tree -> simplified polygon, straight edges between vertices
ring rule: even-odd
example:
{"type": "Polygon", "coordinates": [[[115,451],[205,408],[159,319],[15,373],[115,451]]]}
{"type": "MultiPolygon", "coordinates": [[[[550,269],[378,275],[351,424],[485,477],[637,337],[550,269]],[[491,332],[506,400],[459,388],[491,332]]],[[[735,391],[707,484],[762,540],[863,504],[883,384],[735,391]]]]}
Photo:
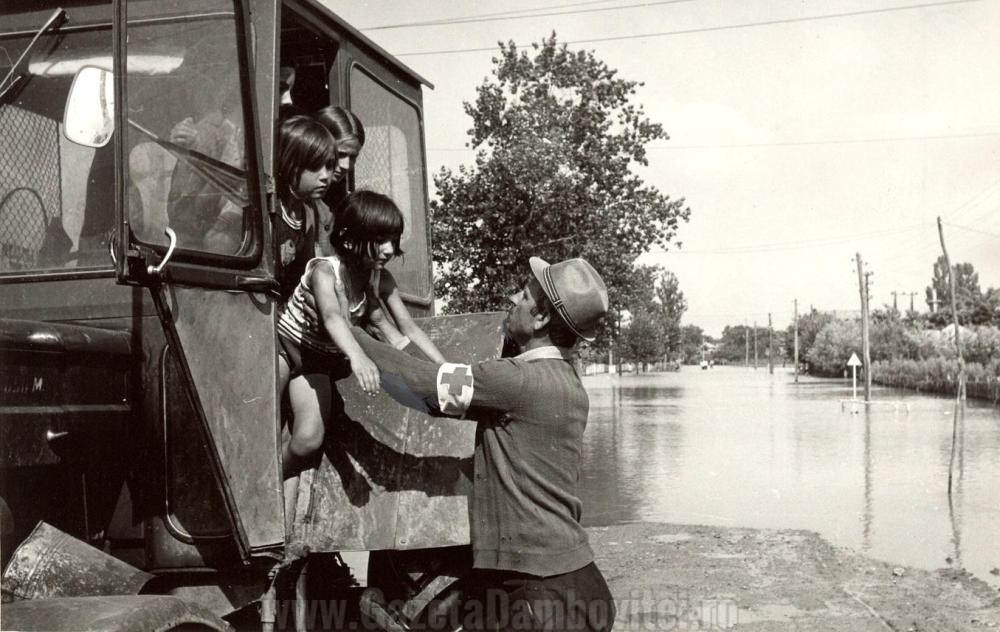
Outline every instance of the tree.
{"type": "MultiPolygon", "coordinates": [[[[806,361],[818,333],[825,325],[834,320],[834,315],[827,312],[821,312],[812,308],[809,313],[799,315],[799,355],[800,361],[806,361]]],[[[794,323],[785,330],[785,341],[794,341],[794,323]]],[[[786,347],[786,352],[794,354],[794,350],[789,351],[786,347]]]]}
{"type": "Polygon", "coordinates": [[[985,294],[983,301],[984,307],[989,315],[989,320],[986,322],[993,325],[1000,328],[1000,288],[989,288],[985,294]]]}
{"type": "MultiPolygon", "coordinates": [[[[746,343],[748,334],[752,346],[753,332],[752,327],[741,325],[726,326],[723,330],[718,346],[714,354],[715,359],[732,364],[742,364],[746,357],[746,343]]],[[[762,332],[766,335],[766,328],[758,328],[758,335],[762,332]]]]}
{"type": "Polygon", "coordinates": [[[621,353],[625,360],[635,363],[638,368],[653,363],[662,359],[666,351],[666,338],[664,334],[664,324],[655,313],[640,310],[633,313],[631,320],[622,333],[621,353]]]}
{"type": "Polygon", "coordinates": [[[495,309],[526,274],[525,262],[534,254],[552,262],[580,255],[592,263],[607,283],[612,306],[622,310],[634,279],[632,271],[635,258],[655,243],[666,248],[675,237],[680,220],[687,221],[690,211],[681,199],[673,200],[643,182],[632,169],[647,165],[645,145],[667,136],[660,124],[648,121],[641,107],[629,102],[639,83],[618,78],[615,71],[586,51],[573,51],[557,43],[555,34],[533,46],[533,57],[510,42],[500,45],[491,77],[478,87],[475,102],[465,104],[465,112],[471,116],[470,145],[478,151],[473,165],[441,170],[435,177],[439,198],[431,203],[437,295],[446,299],[449,313],[495,309]]]}
{"type": "Polygon", "coordinates": [[[843,374],[846,364],[852,353],[856,353],[860,356],[862,352],[861,326],[858,320],[832,320],[819,331],[809,352],[807,358],[810,363],[810,371],[821,375],[834,376],[843,374]]]}
{"type": "Polygon", "coordinates": [[[664,339],[664,353],[672,358],[676,357],[680,351],[682,344],[682,339],[680,322],[687,305],[683,292],[679,288],[679,282],[675,274],[669,271],[661,271],[656,291],[659,310],[659,316],[662,322],[664,339]]]}
{"type": "Polygon", "coordinates": [[[695,325],[686,325],[681,328],[681,353],[682,361],[686,364],[692,364],[700,362],[703,348],[706,341],[702,328],[695,325]]]}
{"type": "Polygon", "coordinates": [[[686,301],[676,276],[658,266],[635,266],[626,286],[625,308],[629,314],[630,322],[621,333],[619,354],[621,359],[641,363],[649,363],[664,359],[664,356],[674,357],[679,353],[681,343],[680,320],[686,308],[686,301]]]}
{"type": "MultiPolygon", "coordinates": [[[[959,323],[964,324],[981,324],[990,320],[989,309],[984,306],[984,298],[979,285],[978,275],[971,263],[957,263],[952,268],[955,274],[956,302],[959,323]]],[[[930,322],[938,328],[952,323],[951,289],[945,257],[941,255],[934,264],[931,285],[926,288],[925,293],[927,303],[932,310],[935,293],[938,302],[937,309],[930,317],[930,322]]]]}

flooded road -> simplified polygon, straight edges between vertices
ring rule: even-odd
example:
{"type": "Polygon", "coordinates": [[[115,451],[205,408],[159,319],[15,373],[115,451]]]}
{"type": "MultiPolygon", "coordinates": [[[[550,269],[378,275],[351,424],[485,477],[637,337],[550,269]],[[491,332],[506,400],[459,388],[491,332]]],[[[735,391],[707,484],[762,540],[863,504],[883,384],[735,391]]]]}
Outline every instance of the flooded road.
{"type": "Polygon", "coordinates": [[[947,481],[951,454],[953,399],[873,386],[873,399],[908,402],[910,411],[883,406],[856,413],[842,412],[839,399],[851,397],[851,382],[802,377],[797,385],[788,369],[777,369],[772,377],[765,367],[756,370],[739,367],[716,367],[707,371],[685,366],[681,372],[622,376],[595,375],[583,378],[591,400],[581,483],[585,525],[612,525],[638,520],[761,528],[798,528],[816,531],[835,544],[848,546],[884,560],[929,569],[949,566],[949,561],[998,587],[1000,578],[989,571],[1000,566],[1000,409],[969,399],[957,445],[953,499],[949,504],[947,481]]]}

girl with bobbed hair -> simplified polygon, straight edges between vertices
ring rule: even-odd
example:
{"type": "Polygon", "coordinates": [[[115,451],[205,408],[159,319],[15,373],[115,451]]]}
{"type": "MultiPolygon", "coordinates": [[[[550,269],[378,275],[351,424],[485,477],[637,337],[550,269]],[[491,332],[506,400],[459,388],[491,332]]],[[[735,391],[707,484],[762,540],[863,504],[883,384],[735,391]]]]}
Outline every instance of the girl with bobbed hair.
{"type": "Polygon", "coordinates": [[[385,308],[403,336],[392,341],[399,348],[412,346],[437,363],[446,361],[437,347],[412,319],[398,292],[393,276],[385,267],[391,259],[401,254],[399,240],[404,228],[404,217],[391,198],[375,192],[357,191],[348,196],[338,213],[334,228],[333,254],[311,259],[279,319],[278,326],[282,374],[291,372],[293,378],[289,385],[289,398],[295,419],[289,439],[282,445],[283,471],[286,479],[293,476],[317,454],[324,441],[326,421],[330,414],[330,400],[337,392],[332,383],[348,368],[366,393],[373,394],[381,388],[379,371],[354,338],[351,327],[368,325],[373,311],[385,308]]]}

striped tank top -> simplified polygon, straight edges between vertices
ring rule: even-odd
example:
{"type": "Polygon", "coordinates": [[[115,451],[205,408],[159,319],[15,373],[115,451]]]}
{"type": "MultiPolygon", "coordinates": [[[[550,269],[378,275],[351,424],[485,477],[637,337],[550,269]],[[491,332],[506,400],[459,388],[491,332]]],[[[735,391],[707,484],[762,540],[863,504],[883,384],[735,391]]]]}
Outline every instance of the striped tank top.
{"type": "MultiPolygon", "coordinates": [[[[340,276],[340,259],[336,255],[314,258],[308,261],[304,272],[291,297],[285,305],[278,322],[278,333],[302,347],[325,353],[342,354],[343,352],[330,337],[322,322],[309,319],[304,309],[307,295],[312,295],[311,280],[312,273],[320,263],[326,262],[333,266],[337,289],[342,290],[350,304],[354,299],[350,295],[340,276]]],[[[365,313],[367,296],[363,294],[356,304],[341,305],[342,312],[351,325],[356,325],[365,313]]]]}

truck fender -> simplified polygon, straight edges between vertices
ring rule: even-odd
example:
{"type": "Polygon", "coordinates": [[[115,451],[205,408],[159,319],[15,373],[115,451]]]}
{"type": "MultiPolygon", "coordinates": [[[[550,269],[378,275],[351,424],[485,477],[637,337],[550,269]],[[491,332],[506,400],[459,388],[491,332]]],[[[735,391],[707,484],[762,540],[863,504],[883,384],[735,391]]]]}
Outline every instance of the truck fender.
{"type": "Polygon", "coordinates": [[[113,632],[132,632],[139,630],[150,632],[163,632],[175,630],[229,631],[229,625],[198,604],[171,596],[153,595],[118,595],[110,596],[48,598],[12,602],[3,604],[2,630],[36,631],[113,632]]]}
{"type": "Polygon", "coordinates": [[[2,589],[4,600],[31,600],[58,597],[76,597],[106,595],[128,595],[138,593],[147,582],[154,577],[114,557],[43,522],[39,522],[33,531],[15,551],[3,574],[2,589]]]}

